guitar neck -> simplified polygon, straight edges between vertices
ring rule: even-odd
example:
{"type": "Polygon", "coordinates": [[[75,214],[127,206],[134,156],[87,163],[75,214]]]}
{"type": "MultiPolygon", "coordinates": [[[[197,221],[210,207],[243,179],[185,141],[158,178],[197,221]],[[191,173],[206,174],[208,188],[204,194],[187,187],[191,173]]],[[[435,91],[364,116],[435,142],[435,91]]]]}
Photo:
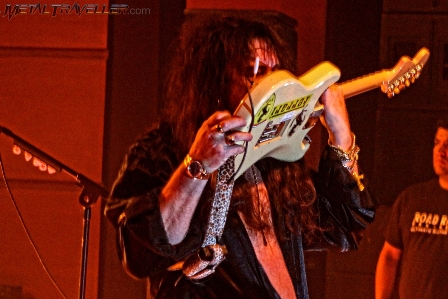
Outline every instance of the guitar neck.
{"type": "Polygon", "coordinates": [[[342,89],[345,98],[347,98],[369,91],[378,87],[390,97],[399,93],[402,88],[409,86],[409,82],[413,83],[419,76],[421,70],[426,63],[429,57],[429,51],[425,48],[421,48],[417,53],[412,60],[406,56],[402,57],[394,67],[390,69],[386,69],[373,73],[338,84],[342,89]],[[397,86],[399,90],[395,90],[397,86]],[[404,82],[406,84],[400,84],[404,82]]]}
{"type": "Polygon", "coordinates": [[[387,75],[388,71],[379,71],[374,73],[353,79],[342,83],[335,84],[341,86],[345,99],[374,89],[379,87],[385,83],[384,79],[387,75]]]}

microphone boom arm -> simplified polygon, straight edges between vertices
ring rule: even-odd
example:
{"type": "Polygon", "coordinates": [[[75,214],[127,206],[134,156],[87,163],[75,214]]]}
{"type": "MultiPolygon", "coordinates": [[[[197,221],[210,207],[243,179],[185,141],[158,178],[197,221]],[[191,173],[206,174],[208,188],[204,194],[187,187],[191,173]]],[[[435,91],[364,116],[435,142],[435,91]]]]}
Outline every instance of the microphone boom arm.
{"type": "Polygon", "coordinates": [[[75,179],[77,185],[83,188],[79,199],[80,203],[85,207],[92,204],[96,202],[99,197],[107,198],[109,193],[105,188],[82,174],[77,172],[36,147],[30,143],[18,136],[8,129],[0,126],[0,132],[13,139],[15,145],[52,167],[56,170],[60,172],[64,171],[75,179]]]}

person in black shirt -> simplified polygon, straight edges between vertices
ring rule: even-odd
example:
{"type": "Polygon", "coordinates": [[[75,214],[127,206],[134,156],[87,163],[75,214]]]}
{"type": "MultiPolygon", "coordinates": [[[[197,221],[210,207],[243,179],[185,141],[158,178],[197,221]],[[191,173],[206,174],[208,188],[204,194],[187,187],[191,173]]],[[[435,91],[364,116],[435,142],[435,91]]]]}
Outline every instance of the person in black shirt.
{"type": "Polygon", "coordinates": [[[446,298],[448,293],[447,279],[448,275],[448,256],[445,251],[448,247],[448,118],[441,118],[437,124],[437,129],[434,140],[433,155],[433,166],[437,178],[429,181],[411,186],[401,193],[393,206],[386,233],[386,239],[377,264],[375,295],[375,299],[391,299],[397,279],[400,299],[411,299],[415,298],[430,299],[439,299],[446,298]]]}

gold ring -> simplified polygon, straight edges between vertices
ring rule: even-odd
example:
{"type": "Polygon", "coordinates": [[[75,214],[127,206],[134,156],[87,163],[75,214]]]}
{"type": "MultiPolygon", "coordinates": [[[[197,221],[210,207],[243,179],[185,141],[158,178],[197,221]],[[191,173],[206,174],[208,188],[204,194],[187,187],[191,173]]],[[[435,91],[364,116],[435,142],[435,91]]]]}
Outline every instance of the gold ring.
{"type": "Polygon", "coordinates": [[[221,133],[225,133],[223,129],[220,124],[217,124],[216,126],[216,130],[221,133]]]}
{"type": "Polygon", "coordinates": [[[235,139],[234,135],[225,135],[225,143],[230,146],[234,145],[235,143],[235,139]]]}

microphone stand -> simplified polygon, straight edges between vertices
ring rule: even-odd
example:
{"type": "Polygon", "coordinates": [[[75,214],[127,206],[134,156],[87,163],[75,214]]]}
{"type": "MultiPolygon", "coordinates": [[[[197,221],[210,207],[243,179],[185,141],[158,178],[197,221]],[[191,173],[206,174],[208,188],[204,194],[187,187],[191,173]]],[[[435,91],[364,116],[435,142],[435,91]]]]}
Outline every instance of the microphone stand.
{"type": "Polygon", "coordinates": [[[73,170],[23,139],[16,135],[8,129],[0,126],[0,132],[13,139],[15,145],[19,147],[53,168],[60,172],[64,171],[75,179],[78,186],[82,188],[79,198],[79,202],[84,207],[83,226],[82,252],[79,299],[85,299],[87,267],[88,247],[90,230],[91,206],[96,202],[99,197],[107,198],[109,193],[105,188],[91,180],[85,176],[73,170]]]}

